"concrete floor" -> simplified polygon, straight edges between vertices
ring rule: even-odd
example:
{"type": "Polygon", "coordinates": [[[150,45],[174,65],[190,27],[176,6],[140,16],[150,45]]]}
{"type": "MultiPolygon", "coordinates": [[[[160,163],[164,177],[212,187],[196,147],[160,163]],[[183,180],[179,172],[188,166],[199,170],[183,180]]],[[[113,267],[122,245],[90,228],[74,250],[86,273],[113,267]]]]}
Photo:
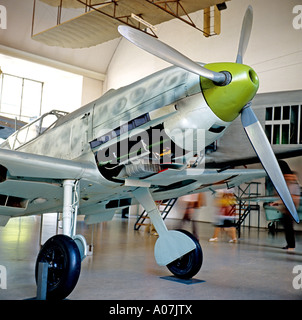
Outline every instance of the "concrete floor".
{"type": "MultiPolygon", "coordinates": [[[[178,300],[225,299],[229,300],[246,299],[279,299],[302,300],[302,289],[294,289],[292,280],[300,274],[293,274],[293,268],[298,265],[302,265],[302,236],[297,233],[297,246],[295,254],[289,254],[280,249],[284,244],[284,234],[280,232],[274,236],[269,235],[266,229],[261,230],[244,228],[239,243],[231,245],[225,235],[218,243],[208,243],[213,231],[213,225],[206,223],[197,223],[204,256],[204,260],[202,268],[192,281],[179,281],[172,276],[166,267],[159,267],[154,260],[153,249],[157,237],[141,231],[133,231],[134,220],[115,217],[113,221],[97,225],[94,232],[94,255],[86,258],[82,264],[81,276],[75,289],[67,299],[74,300],[98,299],[107,300],[178,300]]],[[[5,228],[0,228],[0,265],[6,266],[7,274],[7,289],[0,288],[0,299],[27,299],[35,296],[36,290],[34,275],[35,261],[39,246],[38,242],[39,236],[40,217],[13,218],[5,228]]],[[[43,237],[47,238],[54,232],[53,219],[44,221],[43,237]]],[[[78,222],[78,232],[84,235],[89,242],[91,236],[91,227],[87,227],[83,222],[78,222]]],[[[179,221],[171,219],[166,219],[168,229],[178,228],[179,221]]],[[[189,223],[185,228],[190,231],[189,223]]],[[[300,277],[298,283],[302,286],[300,277]]]]}

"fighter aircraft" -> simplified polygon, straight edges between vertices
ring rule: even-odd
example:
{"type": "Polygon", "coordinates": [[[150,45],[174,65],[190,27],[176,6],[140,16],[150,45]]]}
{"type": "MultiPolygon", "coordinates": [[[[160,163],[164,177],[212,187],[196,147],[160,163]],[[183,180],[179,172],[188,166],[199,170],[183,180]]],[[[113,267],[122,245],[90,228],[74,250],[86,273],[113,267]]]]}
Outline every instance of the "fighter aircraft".
{"type": "Polygon", "coordinates": [[[191,278],[200,270],[203,260],[201,245],[194,236],[185,231],[168,230],[156,205],[156,201],[178,197],[183,195],[239,185],[244,182],[265,176],[264,170],[210,170],[202,168],[203,148],[222,136],[229,125],[240,115],[243,126],[267,174],[271,179],[277,191],[295,220],[299,221],[294,204],[273,152],[264,132],[252,110],[251,102],[257,91],[259,84],[258,76],[252,68],[243,64],[243,56],[247,47],[252,25],[253,11],[248,7],[243,22],[236,63],[220,63],[204,64],[194,62],[157,39],[126,26],[120,26],[119,31],[123,36],[145,50],[173,64],[174,65],[118,90],[111,90],[95,101],[69,114],[55,110],[46,114],[15,132],[0,147],[0,225],[4,226],[11,217],[41,214],[51,212],[62,212],[63,233],[48,239],[39,252],[36,263],[36,278],[39,262],[48,262],[47,299],[62,299],[69,295],[75,287],[80,274],[81,264],[87,253],[87,246],[84,236],[76,234],[77,214],[85,215],[85,223],[92,224],[111,220],[116,211],[134,204],[141,204],[147,212],[159,236],[154,248],[155,260],[159,265],[166,266],[176,277],[191,278]],[[191,160],[194,156],[197,161],[193,164],[191,160]]]}

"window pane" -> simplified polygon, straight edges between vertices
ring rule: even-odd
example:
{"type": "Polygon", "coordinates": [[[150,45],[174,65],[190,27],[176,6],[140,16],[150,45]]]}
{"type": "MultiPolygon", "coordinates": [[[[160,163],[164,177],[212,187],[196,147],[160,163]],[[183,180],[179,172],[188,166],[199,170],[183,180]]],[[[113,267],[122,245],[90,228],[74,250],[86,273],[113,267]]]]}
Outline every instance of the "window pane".
{"type": "Polygon", "coordinates": [[[266,120],[272,120],[272,112],[273,108],[271,107],[267,108],[266,109],[266,120]]]}
{"type": "Polygon", "coordinates": [[[29,118],[33,118],[35,117],[40,116],[40,108],[42,89],[42,83],[25,79],[24,82],[23,93],[22,106],[21,115],[29,118]]]}
{"type": "Polygon", "coordinates": [[[40,125],[41,119],[38,120],[32,123],[29,127],[27,137],[26,143],[27,142],[35,138],[39,135],[40,129],[40,125]]]}
{"type": "Polygon", "coordinates": [[[44,118],[40,120],[42,121],[41,128],[41,133],[43,132],[58,120],[58,117],[54,114],[47,114],[47,115],[43,117],[44,118]]]}
{"type": "Polygon", "coordinates": [[[265,131],[268,139],[271,144],[271,132],[272,126],[270,125],[265,125],[265,131]]]}
{"type": "Polygon", "coordinates": [[[15,144],[15,146],[13,147],[17,148],[26,142],[27,135],[28,131],[28,127],[27,127],[23,129],[22,130],[21,128],[19,132],[18,132],[15,144]]]}
{"type": "Polygon", "coordinates": [[[291,106],[290,123],[290,143],[293,144],[297,144],[298,134],[298,105],[293,105],[295,106],[291,106]]]}
{"type": "Polygon", "coordinates": [[[42,89],[43,83],[36,81],[15,76],[7,74],[2,74],[2,80],[0,102],[0,112],[8,116],[13,117],[17,117],[20,121],[21,119],[27,122],[40,115],[40,107],[42,95],[42,89]]]}
{"type": "Polygon", "coordinates": [[[22,79],[20,78],[8,75],[4,75],[3,78],[3,83],[1,101],[1,112],[13,115],[15,115],[19,116],[20,112],[20,108],[22,92],[22,79]]]}
{"type": "Polygon", "coordinates": [[[273,144],[280,144],[280,125],[274,125],[273,128],[273,144]]]}
{"type": "Polygon", "coordinates": [[[285,144],[289,144],[289,125],[287,124],[283,125],[282,126],[282,142],[280,143],[285,144]]]}
{"type": "Polygon", "coordinates": [[[281,107],[277,106],[279,107],[275,107],[274,110],[274,120],[281,120],[281,107]]]}
{"type": "Polygon", "coordinates": [[[302,105],[300,105],[300,139],[299,143],[302,144],[302,105]]]}
{"type": "Polygon", "coordinates": [[[288,120],[290,119],[289,115],[290,117],[290,106],[284,106],[283,109],[283,120],[288,120]]]}

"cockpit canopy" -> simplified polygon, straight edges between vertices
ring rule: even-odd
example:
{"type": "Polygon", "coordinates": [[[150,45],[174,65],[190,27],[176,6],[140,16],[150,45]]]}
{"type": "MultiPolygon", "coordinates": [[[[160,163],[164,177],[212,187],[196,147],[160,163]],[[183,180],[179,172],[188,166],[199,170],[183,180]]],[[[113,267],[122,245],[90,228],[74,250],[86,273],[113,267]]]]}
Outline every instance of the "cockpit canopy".
{"type": "Polygon", "coordinates": [[[8,138],[5,143],[5,147],[9,148],[14,150],[29,142],[33,140],[54,126],[58,120],[60,118],[68,114],[67,112],[55,110],[52,110],[26,125],[17,131],[8,138]]]}

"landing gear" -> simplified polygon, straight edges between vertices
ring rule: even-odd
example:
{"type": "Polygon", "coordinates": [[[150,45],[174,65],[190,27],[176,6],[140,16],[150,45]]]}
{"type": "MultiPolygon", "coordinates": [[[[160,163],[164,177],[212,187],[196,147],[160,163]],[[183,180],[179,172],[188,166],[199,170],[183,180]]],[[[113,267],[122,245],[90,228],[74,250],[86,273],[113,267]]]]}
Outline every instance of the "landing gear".
{"type": "Polygon", "coordinates": [[[199,271],[202,265],[203,259],[203,255],[201,247],[198,241],[191,233],[184,230],[178,230],[183,233],[189,237],[194,241],[196,248],[192,251],[188,253],[176,260],[167,265],[167,268],[177,277],[183,279],[189,279],[196,275],[199,271]]]}
{"type": "Polygon", "coordinates": [[[182,230],[168,230],[154,201],[148,188],[140,187],[133,191],[133,194],[146,210],[159,236],[155,244],[154,253],[157,264],[161,266],[167,266],[172,273],[179,278],[188,279],[197,274],[201,267],[203,260],[203,256],[201,247],[197,239],[189,232],[182,230]]]}
{"type": "Polygon", "coordinates": [[[63,183],[63,234],[54,236],[47,241],[42,247],[37,257],[35,273],[37,283],[38,281],[38,275],[39,263],[43,262],[48,264],[47,289],[47,299],[57,299],[57,300],[66,298],[76,286],[81,270],[81,261],[86,257],[87,251],[87,246],[85,238],[80,235],[76,235],[76,228],[77,214],[79,203],[79,198],[78,181],[70,180],[65,180],[63,183]]]}
{"type": "Polygon", "coordinates": [[[81,257],[79,249],[74,240],[65,235],[56,235],[48,240],[43,246],[40,251],[36,261],[36,270],[35,268],[36,281],[38,281],[38,267],[40,262],[44,262],[48,263],[47,292],[47,299],[64,299],[70,294],[76,285],[80,274],[81,266],[81,257]]]}

